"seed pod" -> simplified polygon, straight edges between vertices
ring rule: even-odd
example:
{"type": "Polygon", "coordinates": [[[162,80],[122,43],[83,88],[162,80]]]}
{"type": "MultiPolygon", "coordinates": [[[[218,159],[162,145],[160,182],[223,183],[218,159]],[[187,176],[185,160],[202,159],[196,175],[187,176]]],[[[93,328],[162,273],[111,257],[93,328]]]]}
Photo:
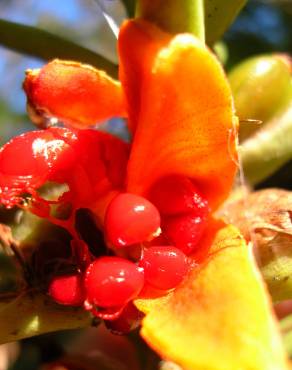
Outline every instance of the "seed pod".
{"type": "MultiPolygon", "coordinates": [[[[268,120],[290,99],[288,96],[291,89],[291,62],[288,56],[276,54],[258,56],[248,59],[237,66],[231,71],[228,77],[231,85],[237,114],[240,120],[253,119],[262,121],[264,123],[268,120]]],[[[260,127],[260,125],[241,125],[240,132],[241,139],[244,140],[260,127]]]]}
{"type": "Polygon", "coordinates": [[[267,122],[263,128],[257,131],[254,135],[243,142],[240,148],[241,160],[245,175],[250,183],[255,185],[266,179],[274,173],[292,158],[292,148],[291,144],[292,126],[292,80],[291,82],[290,101],[286,106],[276,113],[274,117],[267,122]]]}
{"type": "Polygon", "coordinates": [[[242,143],[240,150],[241,161],[245,175],[249,182],[254,185],[264,180],[271,175],[292,158],[291,138],[292,128],[292,91],[291,60],[288,55],[280,54],[274,54],[272,55],[260,56],[249,59],[238,66],[229,74],[229,78],[233,92],[237,114],[241,121],[249,119],[260,120],[262,124],[246,124],[242,123],[240,126],[240,140],[242,143]]]}

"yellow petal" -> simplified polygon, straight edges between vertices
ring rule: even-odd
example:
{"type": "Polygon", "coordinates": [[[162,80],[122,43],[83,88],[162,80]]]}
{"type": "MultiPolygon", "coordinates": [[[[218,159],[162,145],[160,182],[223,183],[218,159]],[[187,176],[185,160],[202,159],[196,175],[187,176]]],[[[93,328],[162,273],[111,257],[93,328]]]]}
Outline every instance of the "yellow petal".
{"type": "Polygon", "coordinates": [[[286,359],[282,347],[281,341],[266,291],[255,265],[251,250],[246,245],[236,228],[232,226],[226,226],[219,222],[213,221],[201,247],[206,250],[206,246],[211,245],[207,255],[199,265],[195,267],[182,285],[166,298],[151,300],[139,300],[135,303],[141,309],[148,312],[143,322],[141,334],[150,346],[164,358],[174,361],[185,369],[192,370],[274,370],[287,369],[286,359]]]}

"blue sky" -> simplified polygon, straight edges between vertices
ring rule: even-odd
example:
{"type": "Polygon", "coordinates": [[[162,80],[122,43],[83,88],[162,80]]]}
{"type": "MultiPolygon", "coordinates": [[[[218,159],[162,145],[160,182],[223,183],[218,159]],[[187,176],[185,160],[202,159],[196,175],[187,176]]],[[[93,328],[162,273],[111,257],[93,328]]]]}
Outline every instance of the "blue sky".
{"type": "MultiPolygon", "coordinates": [[[[103,16],[101,9],[94,0],[13,0],[9,2],[0,2],[0,17],[4,19],[40,27],[49,31],[60,34],[75,41],[78,38],[77,42],[102,54],[115,61],[117,60],[115,47],[116,39],[106,22],[103,16]]],[[[29,57],[24,56],[0,46],[0,73],[1,77],[0,86],[0,98],[8,104],[9,109],[4,116],[4,123],[0,116],[0,139],[7,139],[17,132],[18,133],[30,128],[26,121],[23,126],[20,121],[15,119],[15,113],[20,114],[25,114],[26,110],[26,100],[21,86],[24,76],[24,71],[29,68],[37,68],[44,64],[43,61],[29,57]],[[12,112],[9,117],[9,110],[12,112]]],[[[105,8],[109,7],[109,11],[114,13],[119,23],[125,16],[124,9],[119,5],[117,0],[105,0],[105,8]]]]}

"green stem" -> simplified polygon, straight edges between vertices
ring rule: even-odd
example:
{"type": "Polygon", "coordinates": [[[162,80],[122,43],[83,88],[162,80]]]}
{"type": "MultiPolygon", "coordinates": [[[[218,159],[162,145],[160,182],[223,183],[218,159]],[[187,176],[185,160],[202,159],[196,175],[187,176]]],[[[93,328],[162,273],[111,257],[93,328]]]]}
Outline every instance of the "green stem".
{"type": "Polygon", "coordinates": [[[122,0],[123,3],[127,11],[128,17],[130,18],[134,17],[135,9],[135,0],[122,0]]]}
{"type": "Polygon", "coordinates": [[[204,11],[204,0],[138,0],[137,2],[136,15],[157,24],[160,27],[171,33],[177,33],[188,32],[193,34],[204,42],[205,38],[204,11]]]}

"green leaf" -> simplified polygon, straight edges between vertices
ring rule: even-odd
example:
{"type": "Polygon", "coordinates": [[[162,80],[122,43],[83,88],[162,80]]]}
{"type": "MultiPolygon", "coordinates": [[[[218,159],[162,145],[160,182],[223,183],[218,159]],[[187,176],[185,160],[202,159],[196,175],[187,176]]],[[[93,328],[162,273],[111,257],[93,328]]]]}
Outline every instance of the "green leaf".
{"type": "Polygon", "coordinates": [[[104,70],[111,75],[115,77],[117,74],[117,66],[105,58],[86,48],[44,30],[34,27],[16,23],[6,20],[0,19],[0,44],[15,51],[36,57],[46,60],[50,60],[56,58],[74,60],[90,64],[100,69],[104,70]]]}
{"type": "Polygon", "coordinates": [[[0,294],[15,292],[18,288],[18,284],[20,280],[20,275],[16,268],[15,264],[13,263],[12,258],[8,256],[1,250],[1,245],[0,247],[0,294]]]}
{"type": "Polygon", "coordinates": [[[9,301],[0,301],[0,320],[1,324],[0,343],[4,343],[59,330],[76,329],[92,325],[94,323],[92,317],[82,308],[77,308],[61,306],[52,302],[50,298],[40,294],[32,293],[22,294],[15,298],[9,301]]]}
{"type": "Polygon", "coordinates": [[[206,37],[206,41],[208,45],[212,45],[218,40],[219,40],[224,33],[232,23],[242,8],[246,4],[247,0],[205,0],[205,19],[206,37]]]}

